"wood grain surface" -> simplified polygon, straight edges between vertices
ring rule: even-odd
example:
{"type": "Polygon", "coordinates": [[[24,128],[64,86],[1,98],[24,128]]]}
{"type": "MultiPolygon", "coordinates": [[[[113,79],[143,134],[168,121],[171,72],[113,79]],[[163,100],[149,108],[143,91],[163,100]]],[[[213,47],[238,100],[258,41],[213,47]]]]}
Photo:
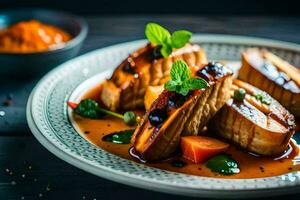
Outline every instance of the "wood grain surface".
{"type": "MultiPolygon", "coordinates": [[[[12,72],[11,77],[3,77],[0,82],[0,199],[8,200],[15,199],[106,199],[154,199],[158,200],[179,199],[189,199],[189,198],[170,195],[148,191],[131,187],[105,180],[82,171],[60,160],[43,148],[32,135],[28,128],[25,116],[25,108],[28,97],[33,87],[41,77],[37,77],[29,80],[17,80],[12,72]]],[[[225,17],[221,16],[211,16],[207,17],[199,16],[179,16],[157,15],[153,16],[139,15],[134,16],[101,16],[103,17],[92,16],[86,17],[90,30],[80,54],[99,48],[118,43],[138,39],[144,38],[144,25],[150,21],[160,23],[172,30],[179,29],[187,29],[197,33],[209,33],[232,34],[256,36],[292,42],[300,43],[300,17],[277,17],[229,16],[225,17]]],[[[271,199],[299,199],[296,195],[281,197],[275,197],[271,199]]]]}

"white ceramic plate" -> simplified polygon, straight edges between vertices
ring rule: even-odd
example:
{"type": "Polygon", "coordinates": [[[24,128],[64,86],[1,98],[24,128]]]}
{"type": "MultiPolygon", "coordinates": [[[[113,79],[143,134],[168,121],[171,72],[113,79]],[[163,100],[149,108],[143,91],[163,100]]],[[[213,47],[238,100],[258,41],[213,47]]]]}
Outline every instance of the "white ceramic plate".
{"type": "MultiPolygon", "coordinates": [[[[27,120],[30,128],[34,135],[44,147],[60,158],[73,165],[95,175],[121,183],[152,190],[175,194],[191,196],[230,198],[236,198],[266,196],[298,192],[300,188],[300,172],[295,172],[279,176],[265,178],[249,179],[226,179],[202,177],[171,172],[150,167],[121,158],[96,147],[84,139],[76,130],[73,126],[68,116],[68,109],[65,102],[72,96],[72,100],[77,100],[85,89],[99,81],[110,75],[114,68],[131,52],[144,45],[147,41],[141,40],[112,46],[97,50],[81,56],[67,62],[61,65],[49,73],[40,81],[32,92],[28,101],[27,108],[27,120]]],[[[273,52],[294,64],[300,64],[300,45],[272,40],[238,36],[216,35],[211,34],[207,35],[195,34],[193,37],[193,43],[199,43],[206,51],[210,60],[225,60],[238,61],[240,58],[240,52],[246,48],[253,47],[265,48],[273,52]]]]}

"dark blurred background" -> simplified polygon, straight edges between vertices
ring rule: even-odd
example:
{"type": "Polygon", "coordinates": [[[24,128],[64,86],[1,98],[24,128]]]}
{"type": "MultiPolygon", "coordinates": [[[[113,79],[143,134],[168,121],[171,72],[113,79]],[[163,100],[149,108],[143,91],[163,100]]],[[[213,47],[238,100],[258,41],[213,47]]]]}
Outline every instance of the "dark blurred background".
{"type": "Polygon", "coordinates": [[[300,6],[296,3],[300,1],[284,0],[79,0],[4,0],[0,0],[0,8],[32,7],[43,7],[70,11],[79,14],[89,15],[110,14],[189,14],[210,15],[220,14],[222,15],[227,14],[242,15],[240,14],[253,15],[300,15],[300,6]]]}

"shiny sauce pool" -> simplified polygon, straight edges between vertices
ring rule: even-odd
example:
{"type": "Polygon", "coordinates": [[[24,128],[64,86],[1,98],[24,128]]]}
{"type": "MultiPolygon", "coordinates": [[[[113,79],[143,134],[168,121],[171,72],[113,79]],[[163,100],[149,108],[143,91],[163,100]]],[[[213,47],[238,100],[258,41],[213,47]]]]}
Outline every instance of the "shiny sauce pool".
{"type": "MultiPolygon", "coordinates": [[[[299,154],[298,145],[292,141],[288,150],[283,154],[276,157],[265,157],[252,154],[244,151],[233,145],[232,144],[226,153],[232,156],[232,158],[238,162],[240,170],[240,173],[231,175],[222,175],[218,173],[215,173],[206,167],[205,163],[195,164],[183,159],[179,156],[161,162],[151,163],[146,163],[146,165],[165,170],[187,174],[210,177],[229,178],[251,178],[268,177],[283,174],[294,171],[300,171],[300,161],[296,162],[296,158],[299,154]]],[[[131,145],[129,144],[118,144],[106,141],[101,138],[112,133],[135,128],[126,125],[122,120],[111,117],[106,117],[100,120],[93,120],[84,118],[74,115],[75,122],[81,131],[81,135],[86,139],[97,146],[111,153],[126,159],[132,160],[136,162],[140,162],[131,156],[129,152],[131,145]]],[[[84,95],[82,99],[91,98],[95,100],[99,100],[99,96],[101,89],[101,84],[84,95]]],[[[299,131],[295,134],[294,138],[299,141],[300,139],[300,135],[299,131]]],[[[141,117],[143,115],[143,111],[137,111],[141,117]]],[[[300,127],[298,125],[298,131],[300,127]]]]}

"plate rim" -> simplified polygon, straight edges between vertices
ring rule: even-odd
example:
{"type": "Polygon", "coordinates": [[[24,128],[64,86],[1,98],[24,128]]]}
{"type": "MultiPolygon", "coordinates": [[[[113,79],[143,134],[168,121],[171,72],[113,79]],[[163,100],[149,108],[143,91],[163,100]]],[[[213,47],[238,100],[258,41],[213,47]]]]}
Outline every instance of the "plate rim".
{"type": "MultiPolygon", "coordinates": [[[[67,152],[56,146],[44,136],[35,123],[32,115],[31,104],[35,94],[35,92],[46,79],[64,67],[69,61],[57,67],[45,75],[37,84],[32,91],[27,102],[26,111],[27,122],[33,134],[42,145],[52,153],[61,159],[76,167],[88,172],[106,179],[112,180],[121,183],[141,188],[170,193],[193,196],[216,197],[216,196],[223,197],[229,196],[227,197],[233,198],[231,189],[224,190],[208,189],[207,190],[203,189],[195,193],[195,188],[187,188],[177,187],[174,191],[174,185],[165,184],[163,189],[160,181],[158,187],[153,180],[146,180],[143,178],[131,180],[132,176],[125,177],[125,174],[115,173],[117,176],[109,176],[104,173],[99,174],[99,168],[86,162],[84,163],[72,156],[67,152]],[[119,179],[115,178],[119,176],[119,179]],[[143,184],[140,184],[142,180],[143,184]],[[193,191],[187,191],[188,189],[193,191]]],[[[243,43],[270,46],[280,48],[284,48],[300,52],[300,45],[293,43],[275,40],[244,36],[243,36],[213,34],[194,34],[198,41],[210,41],[214,40],[214,42],[228,40],[235,40],[227,43],[234,43],[238,44],[243,43]]],[[[254,196],[267,196],[270,191],[276,192],[281,191],[280,195],[285,192],[291,193],[291,191],[297,191],[296,188],[300,188],[300,184],[293,186],[287,186],[270,188],[260,188],[255,190],[245,189],[233,190],[238,193],[236,196],[242,197],[246,192],[248,197],[250,192],[254,196]],[[290,189],[294,187],[294,190],[290,189]]],[[[136,40],[128,42],[121,43],[98,49],[92,51],[70,60],[72,61],[100,51],[108,50],[110,48],[116,48],[121,45],[127,45],[141,43],[143,43],[147,40],[136,40]]],[[[108,171],[113,173],[113,170],[108,171]]]]}

